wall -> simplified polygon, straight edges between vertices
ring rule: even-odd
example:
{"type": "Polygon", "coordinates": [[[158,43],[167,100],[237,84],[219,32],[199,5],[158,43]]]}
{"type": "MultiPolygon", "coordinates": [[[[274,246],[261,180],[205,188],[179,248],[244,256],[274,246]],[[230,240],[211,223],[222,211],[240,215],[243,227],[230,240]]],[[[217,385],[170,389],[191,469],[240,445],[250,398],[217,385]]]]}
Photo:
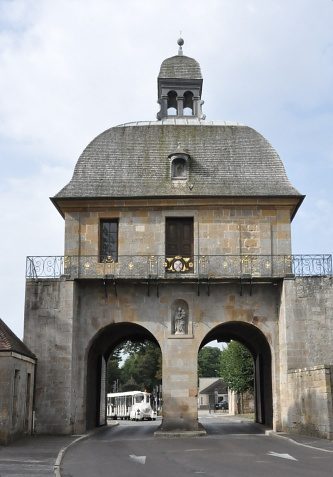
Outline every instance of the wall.
{"type": "Polygon", "coordinates": [[[333,398],[332,394],[333,388],[333,366],[318,366],[315,367],[289,371],[288,376],[288,393],[289,401],[293,403],[290,407],[288,413],[288,431],[330,439],[333,439],[333,398]]]}
{"type": "Polygon", "coordinates": [[[35,360],[13,352],[9,351],[0,353],[0,444],[5,445],[17,438],[32,432],[32,418],[33,398],[34,384],[35,360]]]}
{"type": "Polygon", "coordinates": [[[199,255],[249,254],[278,255],[290,254],[290,213],[288,209],[269,206],[245,205],[233,208],[229,205],[217,206],[213,203],[208,206],[202,199],[197,207],[182,207],[183,202],[175,200],[169,208],[164,200],[159,207],[147,207],[147,203],[143,202],[142,207],[138,208],[127,206],[103,209],[96,211],[67,212],[65,219],[65,255],[99,255],[99,221],[103,218],[119,218],[119,255],[132,255],[149,254],[163,255],[165,250],[165,217],[176,216],[194,216],[194,254],[199,255]]]}
{"type": "Polygon", "coordinates": [[[71,407],[73,402],[72,397],[73,388],[72,381],[72,363],[73,317],[75,294],[75,285],[73,281],[51,280],[36,281],[27,279],[26,286],[25,317],[24,330],[24,342],[37,357],[38,364],[36,375],[35,402],[36,419],[35,428],[37,433],[71,433],[73,424],[71,407]]]}
{"type": "Polygon", "coordinates": [[[252,393],[248,392],[243,393],[242,395],[238,395],[235,391],[229,390],[228,392],[229,414],[232,415],[243,414],[241,413],[248,414],[252,414],[255,412],[255,408],[254,397],[252,393]]]}
{"type": "Polygon", "coordinates": [[[285,280],[281,296],[279,337],[281,353],[280,368],[280,381],[281,429],[286,430],[297,430],[319,436],[326,435],[332,435],[332,428],[323,428],[323,419],[332,427],[333,411],[332,402],[330,396],[330,370],[333,364],[333,281],[331,277],[306,277],[293,280],[285,280]]]}
{"type": "MultiPolygon", "coordinates": [[[[278,349],[278,325],[277,306],[279,299],[279,287],[269,284],[253,285],[252,294],[247,287],[241,292],[239,282],[212,285],[209,296],[204,286],[198,296],[197,284],[182,284],[176,283],[160,284],[158,297],[154,286],[148,296],[147,283],[118,283],[117,296],[111,282],[105,289],[103,280],[88,280],[74,281],[60,280],[27,281],[26,293],[25,342],[38,358],[36,397],[36,429],[38,433],[80,433],[86,429],[87,408],[88,350],[101,338],[94,359],[107,353],[111,347],[128,337],[128,332],[137,333],[136,324],[153,335],[160,345],[163,358],[163,423],[165,429],[171,428],[194,429],[197,425],[197,355],[199,348],[207,333],[223,323],[245,323],[261,332],[266,338],[272,351],[278,349]],[[174,302],[180,299],[185,300],[189,309],[188,332],[184,335],[173,335],[172,330],[174,302]],[[117,325],[126,324],[129,331],[122,331],[119,335],[117,325]]],[[[279,376],[276,370],[277,362],[273,360],[273,393],[275,397],[279,376]]]]}

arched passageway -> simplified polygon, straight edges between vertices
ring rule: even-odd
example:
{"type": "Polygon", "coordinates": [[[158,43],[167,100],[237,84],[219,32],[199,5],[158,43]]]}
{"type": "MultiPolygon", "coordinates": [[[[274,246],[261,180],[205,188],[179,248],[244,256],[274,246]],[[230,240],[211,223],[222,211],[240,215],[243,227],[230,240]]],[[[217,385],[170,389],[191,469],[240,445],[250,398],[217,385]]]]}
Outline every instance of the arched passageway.
{"type": "Polygon", "coordinates": [[[106,420],[105,409],[105,388],[106,366],[109,356],[116,346],[127,340],[140,342],[148,340],[158,345],[158,343],[154,336],[146,329],[142,326],[130,323],[119,323],[109,325],[98,332],[93,339],[89,348],[87,359],[86,401],[86,428],[91,429],[97,426],[105,424],[106,420]]]}
{"type": "Polygon", "coordinates": [[[221,342],[228,342],[232,340],[238,341],[247,347],[254,359],[254,370],[255,382],[254,386],[255,396],[255,418],[256,422],[272,427],[273,417],[272,388],[271,353],[270,347],[266,338],[262,332],[256,327],[248,323],[232,321],[220,325],[211,330],[205,337],[200,346],[200,348],[214,340],[221,342]]]}

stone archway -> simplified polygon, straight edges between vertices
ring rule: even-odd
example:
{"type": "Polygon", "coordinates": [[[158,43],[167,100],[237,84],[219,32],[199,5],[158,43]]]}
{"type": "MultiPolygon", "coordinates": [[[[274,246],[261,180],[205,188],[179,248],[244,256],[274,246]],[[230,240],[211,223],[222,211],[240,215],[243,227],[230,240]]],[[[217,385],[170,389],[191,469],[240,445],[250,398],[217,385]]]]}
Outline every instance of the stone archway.
{"type": "Polygon", "coordinates": [[[254,360],[255,376],[255,418],[256,422],[272,427],[273,419],[272,377],[272,370],[271,365],[272,361],[271,350],[268,342],[265,336],[256,326],[244,322],[232,321],[217,326],[207,334],[200,345],[200,349],[206,344],[214,340],[227,342],[231,340],[235,340],[240,342],[248,348],[252,355],[254,360]]]}
{"type": "Polygon", "coordinates": [[[105,424],[106,420],[105,411],[105,380],[106,364],[113,349],[122,342],[126,340],[131,340],[139,341],[148,340],[158,345],[160,345],[151,332],[142,326],[126,322],[124,323],[111,324],[103,328],[95,335],[91,341],[87,355],[86,404],[86,428],[91,429],[97,426],[105,424]]]}

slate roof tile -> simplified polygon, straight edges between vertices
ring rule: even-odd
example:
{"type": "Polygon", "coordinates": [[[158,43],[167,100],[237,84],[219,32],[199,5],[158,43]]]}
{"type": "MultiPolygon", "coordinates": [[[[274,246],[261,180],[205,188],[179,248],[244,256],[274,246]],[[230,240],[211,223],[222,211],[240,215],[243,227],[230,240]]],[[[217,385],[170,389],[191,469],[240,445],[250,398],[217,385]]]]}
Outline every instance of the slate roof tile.
{"type": "Polygon", "coordinates": [[[194,59],[184,55],[178,55],[171,57],[164,60],[161,65],[159,74],[158,78],[173,79],[202,79],[201,69],[199,63],[194,59]]]}
{"type": "Polygon", "coordinates": [[[72,179],[54,198],[66,198],[176,197],[218,196],[302,196],[289,182],[282,162],[277,153],[265,138],[252,128],[238,124],[216,123],[190,118],[185,124],[174,118],[162,121],[124,124],[107,130],[95,138],[82,153],[76,165],[72,179]],[[191,158],[189,178],[183,185],[176,188],[171,178],[169,155],[177,151],[177,147],[187,151],[191,158]]]}

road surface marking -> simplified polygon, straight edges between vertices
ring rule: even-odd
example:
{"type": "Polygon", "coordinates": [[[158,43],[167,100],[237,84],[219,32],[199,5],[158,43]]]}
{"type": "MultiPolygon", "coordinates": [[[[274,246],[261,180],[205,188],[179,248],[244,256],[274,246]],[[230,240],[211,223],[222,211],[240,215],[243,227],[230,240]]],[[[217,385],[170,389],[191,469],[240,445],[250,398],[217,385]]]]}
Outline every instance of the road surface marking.
{"type": "Polygon", "coordinates": [[[199,448],[197,449],[185,449],[185,452],[194,452],[205,451],[209,449],[199,448]]]}
{"type": "Polygon", "coordinates": [[[129,455],[130,459],[131,459],[135,462],[141,464],[145,464],[146,462],[146,456],[139,456],[133,455],[129,455]]]}
{"type": "Polygon", "coordinates": [[[288,454],[282,454],[274,452],[270,451],[272,452],[267,453],[267,455],[277,457],[286,459],[290,460],[297,461],[297,459],[288,454]]]}

